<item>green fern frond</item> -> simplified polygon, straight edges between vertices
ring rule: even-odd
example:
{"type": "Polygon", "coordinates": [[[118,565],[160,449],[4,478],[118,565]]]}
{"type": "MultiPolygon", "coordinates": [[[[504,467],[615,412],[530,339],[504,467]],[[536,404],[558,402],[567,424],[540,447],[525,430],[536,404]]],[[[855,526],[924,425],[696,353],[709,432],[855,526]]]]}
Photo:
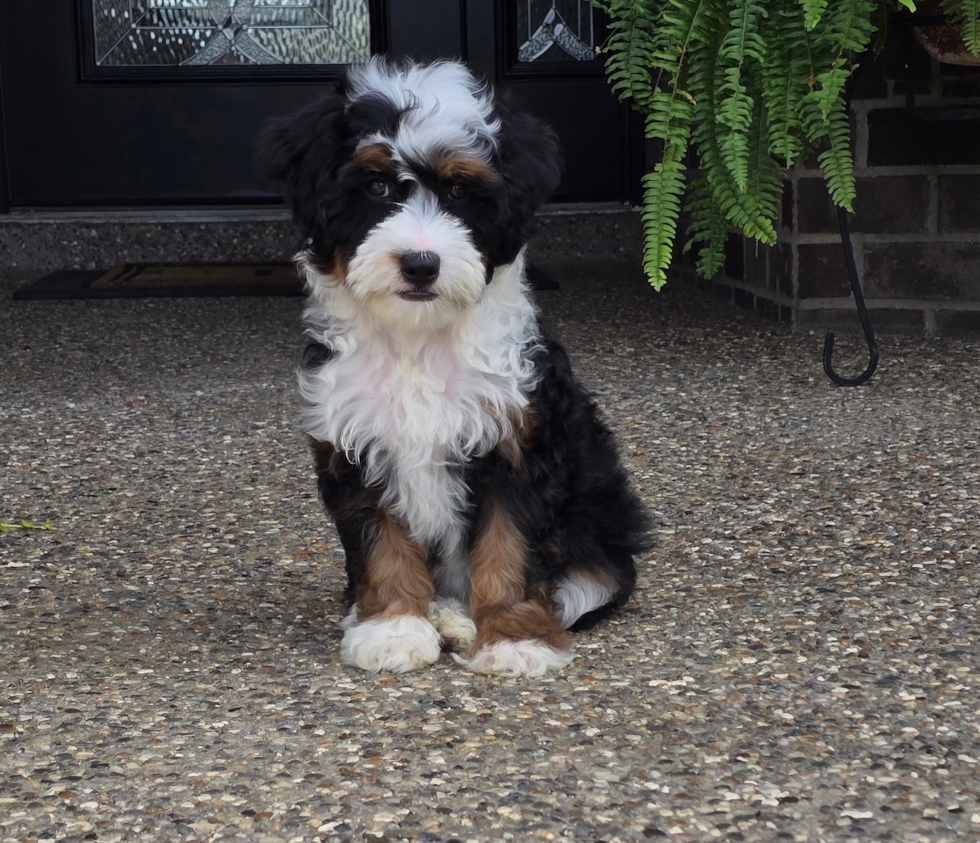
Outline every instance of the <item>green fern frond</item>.
{"type": "Polygon", "coordinates": [[[681,161],[686,151],[690,133],[690,125],[694,109],[690,101],[678,95],[676,91],[667,92],[657,91],[650,98],[648,112],[645,123],[645,131],[647,138],[661,139],[664,143],[663,160],[681,161]]]}
{"type": "Polygon", "coordinates": [[[748,62],[763,63],[766,48],[759,31],[759,20],[767,16],[764,6],[756,0],[734,0],[729,16],[729,29],[722,41],[718,56],[718,64],[722,68],[719,92],[722,96],[715,112],[715,119],[724,126],[719,139],[723,161],[732,174],[739,191],[744,192],[746,185],[748,144],[745,136],[751,119],[753,100],[747,93],[744,77],[753,73],[745,67],[748,62]]]}
{"type": "Polygon", "coordinates": [[[706,12],[715,0],[668,0],[663,20],[669,23],[655,34],[636,35],[637,30],[650,22],[634,4],[621,4],[620,12],[624,15],[619,40],[611,39],[607,48],[611,53],[607,64],[619,68],[614,87],[622,98],[627,90],[637,110],[646,115],[645,136],[663,141],[662,161],[643,179],[644,267],[655,288],[659,289],[666,280],[665,270],[670,264],[686,176],[683,161],[688,145],[693,108],[691,95],[683,88],[685,60],[705,30],[706,12]],[[638,51],[636,45],[649,35],[649,40],[644,42],[649,64],[667,75],[667,90],[642,89],[634,76],[628,86],[621,64],[629,61],[626,53],[638,51]],[[627,30],[633,33],[629,41],[624,37],[627,30]]]}
{"type": "Polygon", "coordinates": [[[750,121],[753,104],[752,99],[745,94],[744,86],[730,95],[720,104],[716,119],[728,129],[720,134],[719,140],[723,161],[733,176],[739,190],[743,193],[746,188],[748,164],[747,160],[748,146],[745,134],[750,121]]]}
{"type": "Polygon", "coordinates": [[[757,197],[760,214],[774,224],[779,212],[782,189],[782,176],[783,169],[771,156],[768,130],[769,120],[768,111],[762,96],[758,95],[747,137],[749,148],[749,176],[745,194],[757,197]]]}
{"type": "Polygon", "coordinates": [[[641,214],[644,228],[644,269],[654,288],[659,290],[666,281],[666,269],[670,265],[680,209],[680,197],[683,192],[685,177],[683,164],[677,161],[661,161],[654,170],[642,179],[644,208],[641,214]]]}
{"type": "Polygon", "coordinates": [[[825,12],[828,4],[827,0],[799,0],[799,2],[804,14],[805,25],[807,30],[813,30],[818,23],[825,12]]]}
{"type": "Polygon", "coordinates": [[[727,219],[715,201],[708,180],[700,177],[691,187],[685,209],[691,214],[691,222],[688,228],[689,239],[682,250],[686,253],[696,243],[700,243],[701,247],[698,254],[697,270],[703,277],[710,278],[719,271],[724,261],[724,246],[730,227],[727,219]]]}
{"type": "Polygon", "coordinates": [[[852,55],[865,52],[875,28],[871,18],[876,4],[873,0],[837,0],[830,15],[825,20],[826,25],[817,29],[817,42],[831,50],[832,58],[827,69],[815,75],[816,89],[808,96],[818,104],[825,120],[841,95],[851,71],[850,62],[852,55]]]}
{"type": "Polygon", "coordinates": [[[787,169],[802,157],[806,148],[806,141],[801,130],[799,112],[801,104],[810,91],[808,81],[812,68],[808,35],[801,9],[794,3],[787,8],[785,3],[771,12],[765,34],[769,48],[762,68],[763,88],[769,119],[768,130],[772,154],[782,159],[787,169]]]}
{"type": "Polygon", "coordinates": [[[850,53],[858,54],[866,50],[873,28],[871,17],[877,4],[874,0],[834,0],[833,13],[826,18],[826,29],[819,33],[822,38],[835,49],[834,61],[850,53]]]}
{"type": "Polygon", "coordinates": [[[962,28],[964,41],[967,47],[974,56],[980,56],[980,0],[943,0],[942,8],[950,23],[959,24],[962,28]]]}
{"type": "Polygon", "coordinates": [[[670,265],[680,207],[680,199],[685,185],[685,169],[683,162],[690,134],[691,103],[672,92],[657,91],[652,97],[646,124],[647,137],[663,139],[664,149],[661,162],[657,164],[653,172],[644,177],[643,186],[644,268],[654,287],[659,290],[666,281],[665,269],[670,265]]]}
{"type": "Polygon", "coordinates": [[[832,109],[827,123],[828,133],[828,147],[818,157],[832,200],[835,204],[853,212],[853,202],[856,191],[856,185],[853,169],[853,161],[850,144],[850,129],[848,116],[842,102],[838,101],[832,109]]]}
{"type": "Polygon", "coordinates": [[[800,125],[807,143],[811,149],[826,139],[829,131],[829,121],[824,119],[823,115],[818,106],[813,100],[806,97],[800,105],[799,113],[800,125]]]}
{"type": "Polygon", "coordinates": [[[645,104],[653,88],[651,73],[652,61],[656,52],[656,22],[649,3],[642,0],[611,0],[603,8],[611,18],[608,29],[610,33],[604,48],[608,55],[605,67],[613,91],[623,101],[634,100],[641,106],[645,104]]]}
{"type": "MultiPolygon", "coordinates": [[[[744,192],[726,163],[722,142],[730,131],[716,118],[720,110],[723,84],[719,84],[720,62],[705,60],[693,67],[689,79],[689,87],[695,99],[694,120],[698,124],[691,135],[697,147],[702,170],[710,186],[714,202],[732,225],[742,229],[747,236],[760,238],[770,243],[775,241],[775,232],[755,197],[744,192]]],[[[720,52],[720,44],[708,42],[705,46],[705,54],[710,57],[720,52]]],[[[746,186],[748,169],[748,143],[746,139],[745,144],[746,168],[746,186]]],[[[751,110],[744,126],[751,126],[751,110]]]]}
{"type": "Polygon", "coordinates": [[[717,124],[713,121],[702,121],[695,130],[693,136],[698,148],[702,168],[711,187],[714,200],[731,224],[742,229],[746,236],[758,238],[767,243],[775,243],[775,231],[758,198],[742,191],[725,165],[717,124]]]}
{"type": "Polygon", "coordinates": [[[711,37],[712,29],[718,17],[719,10],[724,8],[726,0],[667,0],[660,5],[660,26],[667,25],[660,31],[666,35],[665,44],[674,50],[675,54],[686,55],[695,44],[705,44],[711,37]]]}

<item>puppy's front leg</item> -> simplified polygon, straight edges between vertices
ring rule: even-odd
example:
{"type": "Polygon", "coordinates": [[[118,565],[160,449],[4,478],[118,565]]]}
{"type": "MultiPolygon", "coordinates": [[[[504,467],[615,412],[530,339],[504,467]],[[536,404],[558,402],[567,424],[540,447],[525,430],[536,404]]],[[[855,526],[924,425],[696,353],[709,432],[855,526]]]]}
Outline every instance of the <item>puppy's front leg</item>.
{"type": "Polygon", "coordinates": [[[478,672],[506,675],[543,676],[548,670],[562,668],[571,661],[568,637],[555,616],[546,584],[529,585],[527,577],[527,546],[525,538],[503,506],[491,497],[482,508],[470,560],[470,607],[477,629],[476,640],[464,657],[455,656],[457,661],[478,672]]]}
{"type": "Polygon", "coordinates": [[[344,662],[371,671],[406,672],[437,661],[440,654],[440,636],[428,618],[429,605],[435,594],[424,551],[410,536],[402,523],[378,506],[372,518],[364,560],[364,568],[355,587],[356,603],[343,624],[345,631],[341,647],[341,657],[344,662]]]}

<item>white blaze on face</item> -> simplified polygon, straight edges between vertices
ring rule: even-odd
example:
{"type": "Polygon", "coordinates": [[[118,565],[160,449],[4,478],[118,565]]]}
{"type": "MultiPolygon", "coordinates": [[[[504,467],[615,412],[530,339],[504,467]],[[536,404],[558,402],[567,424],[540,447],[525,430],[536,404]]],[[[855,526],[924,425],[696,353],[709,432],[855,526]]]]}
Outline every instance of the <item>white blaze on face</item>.
{"type": "Polygon", "coordinates": [[[427,329],[443,327],[453,322],[462,310],[472,306],[481,299],[486,285],[486,267],[465,225],[442,209],[433,195],[419,187],[407,201],[371,231],[357,249],[348,267],[346,281],[349,291],[380,323],[393,327],[427,329]],[[437,297],[429,301],[405,301],[397,293],[411,289],[400,273],[400,256],[413,252],[423,252],[439,256],[440,267],[437,279],[429,289],[437,297]]]}
{"type": "Polygon", "coordinates": [[[352,102],[365,95],[381,96],[402,111],[395,139],[388,139],[406,158],[424,158],[432,149],[450,147],[487,161],[496,145],[500,122],[494,115],[492,91],[459,62],[446,61],[425,65],[395,66],[378,57],[365,63],[351,67],[348,78],[348,99],[352,102]]]}

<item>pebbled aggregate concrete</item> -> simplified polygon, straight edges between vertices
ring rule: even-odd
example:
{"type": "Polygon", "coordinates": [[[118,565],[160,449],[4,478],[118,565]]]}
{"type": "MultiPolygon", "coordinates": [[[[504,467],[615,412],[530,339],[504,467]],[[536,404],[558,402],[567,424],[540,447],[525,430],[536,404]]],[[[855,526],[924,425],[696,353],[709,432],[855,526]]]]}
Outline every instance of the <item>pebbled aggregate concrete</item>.
{"type": "MultiPolygon", "coordinates": [[[[0,517],[53,523],[57,532],[14,529],[0,536],[0,843],[36,841],[647,841],[958,841],[980,838],[980,576],[977,342],[883,337],[881,369],[868,386],[851,390],[834,387],[820,371],[820,336],[788,334],[675,283],[656,295],[632,269],[598,265],[552,268],[564,288],[540,296],[542,307],[619,435],[626,463],[657,521],[656,548],[643,560],[635,601],[612,621],[576,638],[576,661],[546,680],[509,680],[468,674],[448,659],[418,674],[371,677],[338,663],[343,565],[338,540],[315,499],[311,462],[296,427],[295,369],[302,351],[299,301],[261,298],[21,303],[5,298],[23,278],[0,275],[0,517]]],[[[840,338],[840,370],[861,369],[860,339],[840,338]]]]}

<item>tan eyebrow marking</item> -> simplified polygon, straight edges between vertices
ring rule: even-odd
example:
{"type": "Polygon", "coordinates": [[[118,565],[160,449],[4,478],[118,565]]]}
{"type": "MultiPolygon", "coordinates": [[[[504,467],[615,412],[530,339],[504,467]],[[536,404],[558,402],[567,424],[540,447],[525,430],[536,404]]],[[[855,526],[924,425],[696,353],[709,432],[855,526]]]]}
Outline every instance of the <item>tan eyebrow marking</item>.
{"type": "Polygon", "coordinates": [[[394,174],[396,167],[389,148],[381,144],[374,144],[358,150],[349,162],[342,167],[342,172],[351,169],[357,169],[384,174],[394,174]]]}
{"type": "Polygon", "coordinates": [[[481,160],[476,158],[450,153],[435,158],[432,163],[433,172],[439,179],[447,181],[459,179],[479,180],[487,182],[499,182],[501,178],[500,174],[490,166],[481,160]]]}

